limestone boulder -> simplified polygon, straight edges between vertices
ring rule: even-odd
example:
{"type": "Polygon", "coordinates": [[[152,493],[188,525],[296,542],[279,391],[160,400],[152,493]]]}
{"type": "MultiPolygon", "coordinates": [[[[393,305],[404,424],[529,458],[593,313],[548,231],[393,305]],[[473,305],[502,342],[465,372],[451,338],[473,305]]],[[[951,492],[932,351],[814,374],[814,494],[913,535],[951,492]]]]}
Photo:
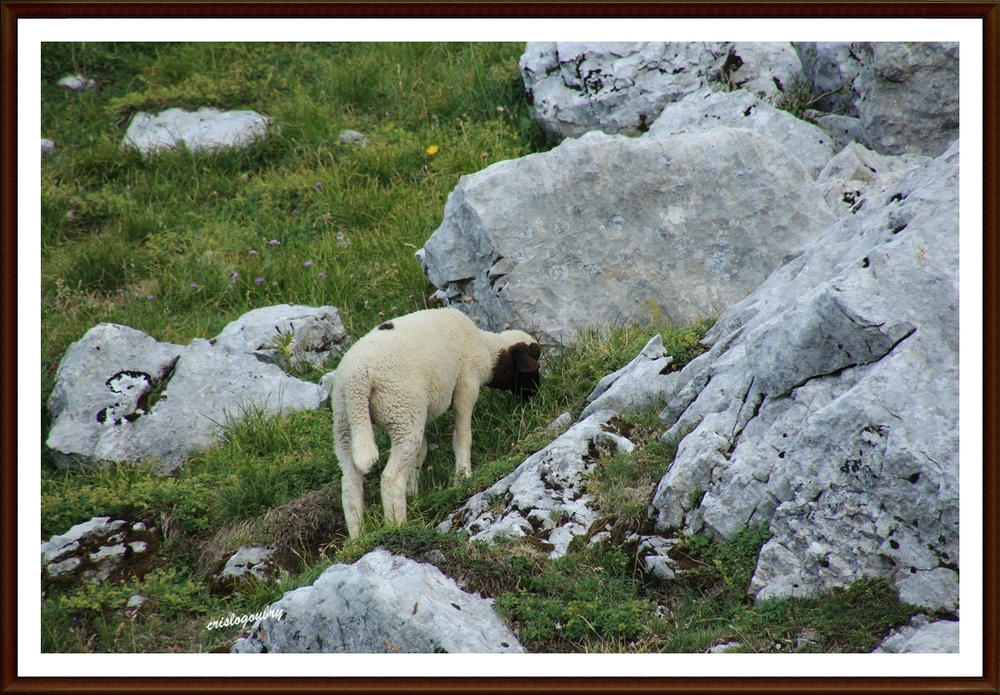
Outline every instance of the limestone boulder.
{"type": "Polygon", "coordinates": [[[921,42],[873,42],[855,44],[852,49],[862,64],[854,86],[859,95],[857,108],[861,123],[863,142],[868,148],[885,155],[920,154],[935,157],[943,153],[959,135],[959,45],[955,43],[921,42]]]}
{"type": "MultiPolygon", "coordinates": [[[[49,403],[53,423],[46,444],[58,466],[69,467],[127,462],[155,462],[158,471],[169,472],[195,453],[209,449],[225,425],[240,421],[246,413],[258,410],[268,414],[320,407],[329,393],[324,387],[292,377],[275,365],[261,361],[248,345],[257,321],[245,317],[223,331],[221,340],[194,339],[186,346],[162,343],[132,328],[111,324],[99,324],[70,346],[59,365],[49,403]]],[[[302,328],[301,345],[324,344],[320,338],[334,332],[330,324],[301,318],[310,312],[295,310],[292,318],[278,319],[279,312],[270,316],[276,325],[291,325],[293,343],[297,341],[295,330],[302,328]]]]}
{"type": "Polygon", "coordinates": [[[749,592],[758,598],[811,595],[870,576],[891,576],[908,602],[935,610],[957,607],[959,485],[958,332],[959,309],[958,148],[958,142],[938,158],[908,171],[894,187],[862,198],[853,214],[847,214],[806,245],[750,295],[724,313],[705,339],[713,347],[684,367],[661,417],[668,428],[663,437],[680,440],[677,456],[656,490],[650,512],[661,534],[678,529],[728,538],[748,524],[767,524],[774,536],[763,546],[749,592]]]}
{"type": "Polygon", "coordinates": [[[666,104],[707,85],[711,74],[719,74],[729,51],[730,44],[693,42],[593,43],[529,43],[520,60],[520,68],[525,89],[533,103],[535,120],[550,134],[561,137],[578,137],[589,131],[598,130],[611,134],[637,135],[647,129],[666,104]]]}
{"type": "Polygon", "coordinates": [[[253,624],[248,635],[237,640],[232,651],[242,653],[522,653],[523,649],[515,636],[496,614],[490,601],[461,590],[455,582],[435,568],[379,549],[366,555],[352,565],[333,565],[323,572],[312,585],[290,591],[270,606],[270,612],[281,615],[262,618],[253,624]]]}
{"type": "Polygon", "coordinates": [[[644,137],[661,138],[687,131],[709,129],[719,126],[750,129],[787,149],[815,178],[835,154],[835,140],[825,131],[769,104],[767,100],[744,89],[727,92],[716,92],[704,88],[666,107],[644,137]]]}
{"type": "Polygon", "coordinates": [[[784,259],[835,219],[805,167],[785,148],[750,130],[720,127],[658,138],[631,138],[594,133],[563,143],[551,151],[495,164],[475,174],[462,177],[448,199],[442,224],[416,254],[443,304],[461,308],[487,330],[499,331],[508,325],[535,332],[544,344],[570,343],[585,326],[647,319],[652,308],[678,323],[718,314],[756,288],[784,259]]]}

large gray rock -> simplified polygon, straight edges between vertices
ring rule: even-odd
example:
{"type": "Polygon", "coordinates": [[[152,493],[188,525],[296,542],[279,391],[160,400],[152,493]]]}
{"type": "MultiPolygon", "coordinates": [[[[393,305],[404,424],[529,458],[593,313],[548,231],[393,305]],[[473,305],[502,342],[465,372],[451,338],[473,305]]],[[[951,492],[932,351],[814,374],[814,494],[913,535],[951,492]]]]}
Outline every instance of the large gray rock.
{"type": "Polygon", "coordinates": [[[199,338],[184,346],[161,343],[135,329],[111,324],[99,324],[70,346],[59,365],[48,405],[54,421],[47,442],[57,464],[66,467],[127,462],[155,461],[157,470],[168,473],[193,454],[210,448],[224,425],[241,420],[245,413],[258,408],[267,414],[317,408],[326,399],[323,387],[291,377],[275,365],[261,362],[254,354],[226,348],[239,342],[240,330],[223,330],[228,339],[219,344],[199,338]]]}
{"type": "Polygon", "coordinates": [[[248,636],[237,640],[232,651],[242,653],[520,653],[523,649],[512,632],[499,619],[488,600],[466,593],[435,567],[415,562],[380,549],[366,555],[352,565],[332,565],[313,584],[288,592],[270,607],[274,613],[283,613],[282,618],[266,617],[255,622],[248,636]]]}
{"type": "Polygon", "coordinates": [[[183,146],[192,151],[244,146],[265,137],[269,119],[253,111],[232,111],[222,112],[213,108],[202,108],[195,112],[188,112],[180,108],[172,108],[155,115],[140,111],[134,115],[128,127],[122,144],[124,148],[134,148],[145,154],[183,146]]]}
{"type": "Polygon", "coordinates": [[[716,128],[658,139],[636,138],[590,133],[547,152],[498,163],[462,179],[447,201],[443,223],[417,254],[442,303],[459,307],[489,330],[502,330],[507,323],[536,333],[544,344],[572,342],[575,332],[587,326],[646,318],[654,301],[670,321],[683,322],[718,313],[757,287],[783,259],[834,220],[807,170],[786,149],[746,129],[716,128]]]}
{"type": "Polygon", "coordinates": [[[805,167],[814,179],[835,154],[834,139],[821,128],[794,117],[790,113],[773,107],[763,98],[743,89],[730,92],[716,92],[706,89],[691,94],[681,100],[666,106],[645,137],[662,138],[684,131],[713,128],[721,125],[736,128],[748,128],[789,150],[805,167]]]}
{"type": "Polygon", "coordinates": [[[591,130],[635,135],[647,129],[667,103],[706,85],[710,74],[719,72],[728,52],[729,44],[721,43],[650,42],[646,43],[530,43],[519,61],[524,87],[533,100],[536,120],[549,133],[563,137],[577,137],[591,130]]]}
{"type": "Polygon", "coordinates": [[[958,529],[958,313],[958,143],[942,156],[907,173],[895,188],[863,199],[857,210],[829,227],[743,301],[729,308],[706,337],[713,349],[686,365],[677,383],[677,391],[660,416],[669,427],[664,437],[682,437],[675,460],[656,490],[651,511],[660,532],[678,528],[728,538],[748,524],[768,523],[774,537],[763,547],[749,591],[758,598],[808,595],[870,576],[891,576],[909,602],[935,609],[957,607],[958,529]]]}
{"type": "Polygon", "coordinates": [[[292,368],[300,370],[311,367],[321,368],[331,355],[341,354],[349,341],[347,333],[340,319],[338,310],[330,305],[316,308],[310,306],[281,304],[253,310],[226,326],[215,339],[215,343],[231,353],[250,353],[263,362],[274,364],[285,370],[292,368]]]}
{"type": "Polygon", "coordinates": [[[442,532],[466,531],[472,540],[491,542],[499,538],[532,536],[550,550],[551,557],[564,556],[573,537],[587,535],[598,516],[585,490],[586,474],[593,469],[601,452],[628,452],[634,449],[632,442],[614,430],[614,410],[601,410],[583,419],[547,446],[527,459],[513,472],[486,490],[475,495],[437,528],[442,532]]]}
{"type": "Polygon", "coordinates": [[[914,42],[910,43],[873,42],[856,44],[853,50],[863,64],[854,85],[859,95],[857,107],[861,121],[863,144],[881,154],[897,155],[909,153],[937,156],[944,152],[959,135],[959,43],[914,42]]]}

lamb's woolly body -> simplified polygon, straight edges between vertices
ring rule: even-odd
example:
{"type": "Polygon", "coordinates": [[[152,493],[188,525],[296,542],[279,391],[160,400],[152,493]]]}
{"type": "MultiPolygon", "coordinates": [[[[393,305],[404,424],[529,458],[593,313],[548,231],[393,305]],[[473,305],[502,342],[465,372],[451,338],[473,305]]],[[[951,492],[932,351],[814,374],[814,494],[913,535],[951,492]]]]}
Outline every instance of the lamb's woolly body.
{"type": "Polygon", "coordinates": [[[416,493],[417,473],[428,452],[424,426],[452,406],[455,411],[454,445],[458,475],[471,475],[471,416],[481,385],[513,389],[516,375],[497,374],[498,364],[511,365],[514,351],[523,368],[525,352],[534,366],[534,383],[537,383],[538,342],[521,330],[495,334],[479,330],[469,318],[454,308],[419,311],[382,324],[360,339],[343,358],[335,373],[332,397],[334,416],[335,450],[343,472],[342,489],[345,515],[352,538],[358,536],[363,510],[363,477],[379,458],[372,423],[387,431],[392,443],[391,455],[382,475],[382,497],[387,521],[401,524],[406,518],[406,493],[416,493]]]}

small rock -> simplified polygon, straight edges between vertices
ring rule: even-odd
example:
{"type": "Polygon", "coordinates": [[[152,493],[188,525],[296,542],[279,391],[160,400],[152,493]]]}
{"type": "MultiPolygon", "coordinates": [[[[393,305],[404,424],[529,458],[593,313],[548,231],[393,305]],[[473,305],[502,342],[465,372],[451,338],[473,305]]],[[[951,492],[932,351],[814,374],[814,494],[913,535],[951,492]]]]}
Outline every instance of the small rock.
{"type": "Polygon", "coordinates": [[[712,646],[709,650],[710,653],[725,653],[740,647],[742,643],[738,642],[728,642],[712,646]]]}
{"type": "Polygon", "coordinates": [[[133,147],[146,155],[165,149],[171,149],[183,145],[192,151],[244,146],[265,137],[269,119],[253,111],[234,111],[222,112],[213,108],[203,108],[195,112],[188,112],[179,108],[172,108],[155,115],[140,111],[134,115],[128,127],[122,144],[123,148],[133,147]]]}
{"type": "Polygon", "coordinates": [[[74,91],[87,91],[96,89],[97,85],[96,81],[79,75],[73,75],[61,78],[58,82],[58,86],[74,91]]]}
{"type": "Polygon", "coordinates": [[[355,144],[363,148],[368,146],[368,141],[365,135],[359,132],[354,130],[344,130],[338,136],[338,141],[343,144],[355,144]]]}
{"type": "Polygon", "coordinates": [[[240,548],[227,562],[213,583],[213,587],[229,591],[233,589],[239,584],[253,577],[262,582],[273,581],[279,569],[274,559],[274,549],[265,547],[244,547],[240,548]]]}
{"type": "Polygon", "coordinates": [[[564,412],[555,419],[548,425],[547,429],[555,432],[562,433],[572,424],[573,420],[572,415],[568,412],[564,412]]]}

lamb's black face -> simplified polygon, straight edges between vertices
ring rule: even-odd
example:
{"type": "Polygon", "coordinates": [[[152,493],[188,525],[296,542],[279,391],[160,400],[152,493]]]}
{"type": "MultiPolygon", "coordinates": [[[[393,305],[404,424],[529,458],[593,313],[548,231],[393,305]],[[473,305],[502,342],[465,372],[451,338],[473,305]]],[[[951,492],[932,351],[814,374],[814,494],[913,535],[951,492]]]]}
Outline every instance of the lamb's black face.
{"type": "Polygon", "coordinates": [[[529,344],[523,343],[518,343],[507,350],[500,355],[494,369],[491,380],[487,385],[493,388],[511,391],[524,399],[528,399],[537,393],[540,382],[539,366],[538,359],[541,353],[540,346],[536,343],[529,344]]]}

